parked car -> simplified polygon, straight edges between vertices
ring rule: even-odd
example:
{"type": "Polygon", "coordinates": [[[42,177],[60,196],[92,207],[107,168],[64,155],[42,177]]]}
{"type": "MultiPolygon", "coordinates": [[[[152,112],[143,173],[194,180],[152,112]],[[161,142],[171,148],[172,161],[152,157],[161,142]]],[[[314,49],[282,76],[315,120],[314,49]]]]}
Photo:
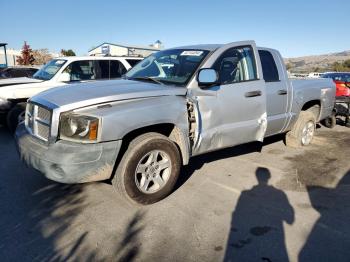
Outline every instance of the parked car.
{"type": "Polygon", "coordinates": [[[0,80],[0,118],[7,119],[7,124],[10,130],[14,131],[18,123],[24,120],[24,113],[27,99],[34,95],[53,87],[88,81],[112,79],[119,78],[131,68],[133,64],[139,62],[143,58],[135,57],[95,57],[91,56],[85,57],[79,57],[74,56],[70,57],[61,57],[52,60],[45,65],[30,78],[26,77],[0,80]]]}
{"type": "Polygon", "coordinates": [[[350,96],[350,88],[348,87],[350,84],[350,72],[346,73],[335,72],[333,73],[328,73],[323,75],[322,77],[325,78],[331,78],[334,82],[336,85],[336,95],[337,97],[346,96],[350,96]]]}
{"type": "Polygon", "coordinates": [[[335,84],[329,79],[305,80],[289,80],[282,58],[277,50],[266,48],[257,48],[254,41],[243,41],[222,45],[201,45],[182,47],[165,50],[152,54],[129,71],[123,80],[78,84],[68,88],[56,88],[33,97],[28,102],[25,123],[21,123],[16,130],[16,139],[21,157],[30,166],[42,172],[50,179],[64,183],[80,183],[110,179],[114,187],[125,197],[135,203],[150,204],[159,201],[170,194],[180,174],[181,167],[188,164],[190,157],[217,150],[253,141],[263,141],[265,137],[286,133],[286,142],[288,146],[299,147],[310,145],[314,135],[316,123],[332,114],[335,94],[335,84]]]}
{"type": "Polygon", "coordinates": [[[346,127],[350,128],[350,72],[346,73],[332,72],[333,73],[328,73],[323,76],[325,78],[331,78],[336,85],[336,97],[334,109],[334,114],[328,118],[324,120],[324,125],[332,129],[336,125],[338,116],[346,118],[345,119],[344,123],[346,127]]]}
{"type": "Polygon", "coordinates": [[[308,77],[311,78],[318,78],[322,77],[323,73],[316,72],[312,72],[308,74],[308,77]]]}
{"type": "Polygon", "coordinates": [[[38,68],[30,67],[8,67],[10,68],[6,68],[0,71],[0,79],[14,78],[21,77],[32,77],[38,70],[38,68]]]}

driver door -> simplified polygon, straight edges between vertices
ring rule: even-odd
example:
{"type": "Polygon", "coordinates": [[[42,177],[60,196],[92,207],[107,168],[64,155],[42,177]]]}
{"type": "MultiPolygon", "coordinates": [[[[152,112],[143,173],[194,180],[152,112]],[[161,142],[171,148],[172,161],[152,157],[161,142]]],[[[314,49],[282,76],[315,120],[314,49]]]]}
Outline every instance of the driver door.
{"type": "Polygon", "coordinates": [[[265,82],[258,76],[262,75],[260,62],[255,43],[251,41],[238,42],[223,46],[214,53],[201,68],[214,68],[218,73],[218,84],[210,87],[199,88],[195,88],[190,91],[197,105],[199,120],[198,126],[197,139],[194,144],[193,153],[195,155],[222,148],[229,147],[253,141],[263,141],[266,130],[267,121],[266,110],[266,105],[265,82]]]}

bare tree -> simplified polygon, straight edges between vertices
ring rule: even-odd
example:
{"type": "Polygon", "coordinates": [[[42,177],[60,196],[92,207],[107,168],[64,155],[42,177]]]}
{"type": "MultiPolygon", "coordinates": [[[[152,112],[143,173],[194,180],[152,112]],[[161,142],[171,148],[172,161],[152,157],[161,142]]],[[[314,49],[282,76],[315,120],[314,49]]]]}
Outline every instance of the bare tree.
{"type": "Polygon", "coordinates": [[[33,56],[35,59],[34,65],[41,65],[45,64],[53,58],[53,57],[49,52],[47,48],[43,48],[45,49],[41,49],[33,50],[33,56]]]}

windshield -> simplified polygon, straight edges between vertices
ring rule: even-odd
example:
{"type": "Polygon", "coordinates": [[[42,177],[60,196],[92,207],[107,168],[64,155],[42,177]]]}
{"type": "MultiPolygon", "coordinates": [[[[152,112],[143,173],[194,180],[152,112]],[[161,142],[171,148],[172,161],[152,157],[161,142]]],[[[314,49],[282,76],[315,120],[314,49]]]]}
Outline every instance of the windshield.
{"type": "Polygon", "coordinates": [[[150,79],[157,83],[184,86],[191,78],[200,64],[210,51],[200,50],[173,49],[171,50],[160,51],[151,55],[140,62],[126,74],[126,78],[132,80],[145,80],[150,79]]]}
{"type": "Polygon", "coordinates": [[[66,62],[68,60],[59,59],[55,59],[50,61],[45,65],[38,71],[33,75],[33,78],[43,80],[50,80],[58,71],[66,62]]]}

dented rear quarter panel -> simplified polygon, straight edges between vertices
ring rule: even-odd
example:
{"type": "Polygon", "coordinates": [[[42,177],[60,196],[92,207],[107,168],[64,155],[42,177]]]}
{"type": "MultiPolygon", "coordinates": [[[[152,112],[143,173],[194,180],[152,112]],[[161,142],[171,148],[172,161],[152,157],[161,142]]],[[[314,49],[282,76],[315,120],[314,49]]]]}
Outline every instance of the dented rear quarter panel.
{"type": "Polygon", "coordinates": [[[290,112],[291,112],[291,118],[287,127],[286,130],[290,130],[294,124],[303,107],[307,102],[312,101],[319,101],[321,105],[319,118],[316,121],[320,121],[331,115],[332,111],[334,107],[335,97],[335,85],[331,79],[289,79],[291,87],[292,85],[293,94],[290,112]]]}

